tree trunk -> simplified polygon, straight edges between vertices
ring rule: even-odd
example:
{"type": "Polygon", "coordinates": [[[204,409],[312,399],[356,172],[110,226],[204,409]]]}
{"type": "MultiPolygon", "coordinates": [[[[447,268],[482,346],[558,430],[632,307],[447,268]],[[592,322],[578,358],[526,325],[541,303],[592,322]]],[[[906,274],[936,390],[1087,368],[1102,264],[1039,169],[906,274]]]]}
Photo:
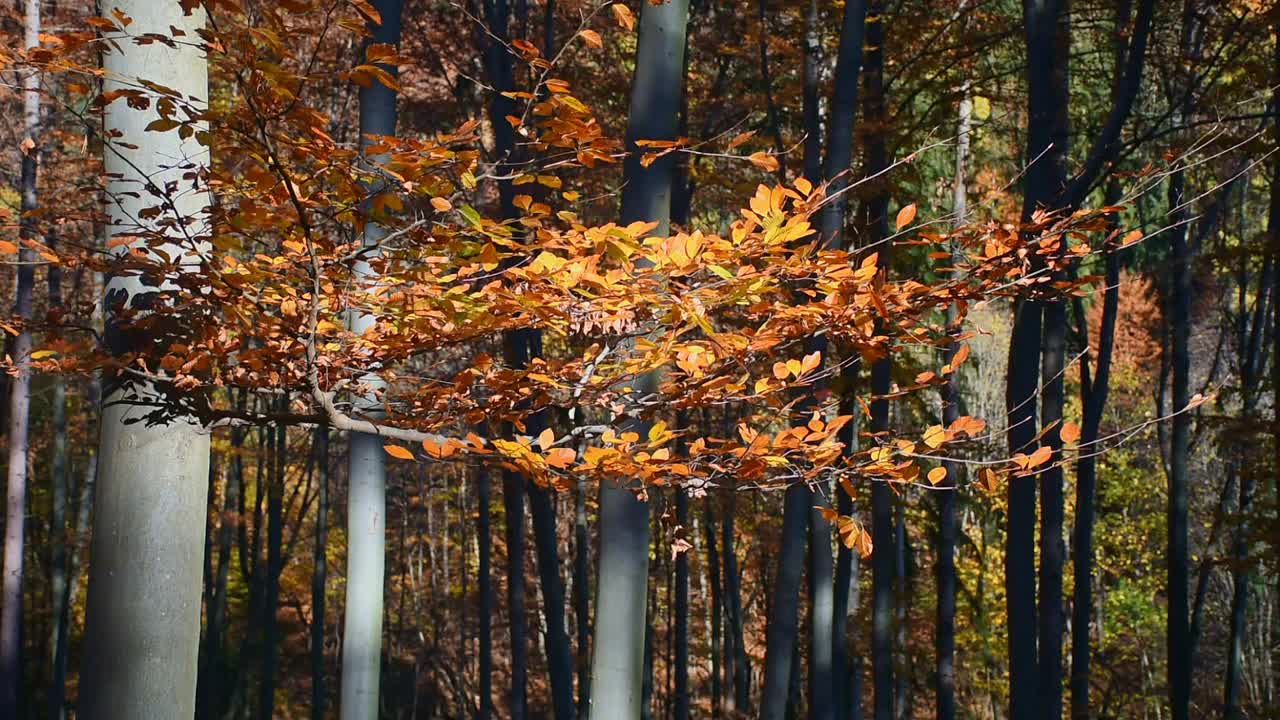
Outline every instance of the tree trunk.
{"type": "Polygon", "coordinates": [[[797,642],[799,589],[804,562],[805,544],[814,494],[804,482],[795,482],[785,490],[782,531],[768,625],[764,680],[761,690],[760,720],[783,720],[787,704],[792,662],[797,642]]]}
{"type": "MultiPolygon", "coordinates": [[[[957,582],[955,560],[957,533],[957,493],[966,476],[964,463],[944,461],[943,466],[946,471],[943,487],[938,488],[937,598],[935,643],[937,686],[935,714],[938,720],[954,720],[956,713],[955,688],[955,622],[957,582]]],[[[967,221],[967,183],[972,111],[971,88],[967,82],[963,88],[958,111],[956,153],[954,169],[952,213],[955,226],[962,227],[967,221]]],[[[958,372],[952,370],[941,390],[942,425],[947,428],[962,415],[958,372]]],[[[954,336],[961,333],[958,311],[954,304],[947,307],[947,331],[954,336]]],[[[949,365],[954,362],[960,344],[952,339],[944,350],[944,362],[949,365]]],[[[954,256],[960,250],[953,244],[951,249],[954,256]]]]}
{"type": "MultiPolygon", "coordinates": [[[[208,431],[191,418],[180,417],[153,424],[136,422],[146,411],[120,401],[128,396],[148,398],[158,393],[152,386],[117,376],[108,381],[101,428],[100,479],[97,485],[83,657],[109,660],[86,663],[81,672],[79,711],[83,718],[192,718],[194,708],[200,621],[206,499],[210,442],[208,431]]],[[[194,173],[189,166],[207,164],[208,151],[193,137],[182,140],[177,132],[145,132],[155,112],[134,109],[119,100],[106,106],[104,121],[109,144],[104,157],[112,235],[138,236],[152,231],[135,223],[155,201],[139,188],[143,182],[163,188],[170,181],[183,189],[164,200],[170,214],[195,221],[187,225],[196,236],[195,244],[173,238],[162,248],[168,257],[182,257],[178,272],[193,266],[196,253],[202,252],[207,193],[181,177],[194,173]],[[169,166],[173,158],[185,158],[183,168],[169,166]]],[[[208,98],[207,59],[197,44],[137,46],[122,38],[119,50],[104,57],[105,92],[135,86],[137,76],[172,89],[201,108],[208,98]]],[[[132,19],[129,34],[169,34],[174,27],[193,37],[203,28],[205,17],[202,6],[185,15],[179,4],[120,0],[114,6],[132,19]]],[[[115,275],[106,285],[107,308],[145,305],[156,293],[140,276],[115,275]]],[[[151,342],[113,323],[105,333],[112,348],[123,350],[151,342]]],[[[112,249],[117,257],[138,245],[130,242],[112,249]]]]}
{"type": "MultiPolygon", "coordinates": [[[[872,552],[872,655],[875,720],[891,720],[894,716],[894,666],[893,607],[896,534],[894,528],[893,491],[884,480],[871,482],[872,552]]],[[[866,123],[878,129],[866,138],[864,173],[869,177],[881,172],[888,164],[883,127],[885,120],[883,89],[884,31],[883,2],[872,0],[868,14],[875,20],[867,22],[866,39],[868,47],[864,76],[866,123]]],[[[883,242],[888,236],[887,218],[889,201],[888,192],[881,188],[867,202],[865,209],[869,244],[879,253],[878,266],[888,271],[891,266],[892,244],[883,242]]],[[[887,398],[891,383],[891,360],[884,358],[873,363],[871,372],[870,432],[877,434],[889,431],[889,402],[887,398]]]]}
{"type": "MultiPolygon", "coordinates": [[[[633,489],[605,479],[601,484],[599,497],[600,549],[591,696],[592,708],[601,708],[612,717],[635,718],[640,714],[644,635],[648,571],[648,504],[635,496],[633,489]]],[[[644,4],[641,9],[639,35],[628,122],[621,219],[624,224],[642,220],[659,223],[653,234],[663,237],[668,231],[672,192],[674,159],[670,154],[643,168],[635,141],[642,139],[675,139],[682,86],[683,59],[689,0],[672,0],[662,5],[644,4]]],[[[637,394],[654,390],[657,378],[648,375],[636,383],[637,394]]],[[[632,417],[632,428],[644,436],[646,422],[632,417]]]]}
{"type": "Polygon", "coordinates": [[[842,247],[847,202],[845,190],[848,186],[853,156],[853,138],[858,101],[858,80],[862,68],[868,8],[868,0],[851,0],[845,4],[838,50],[833,92],[829,110],[826,153],[823,166],[823,179],[829,183],[828,194],[837,198],[823,207],[819,220],[819,225],[824,244],[828,248],[842,247]]]}
{"type": "MultiPolygon", "coordinates": [[[[66,400],[66,379],[60,375],[53,377],[53,386],[51,403],[53,432],[50,481],[51,487],[51,584],[50,588],[52,627],[50,634],[50,683],[47,700],[48,717],[52,720],[63,720],[65,706],[66,643],[69,631],[68,580],[69,562],[68,543],[70,539],[67,517],[69,493],[66,400]]],[[[62,314],[62,270],[57,264],[50,264],[47,273],[50,314],[62,314]]]]}
{"type": "Polygon", "coordinates": [[[287,460],[287,431],[283,424],[274,427],[274,439],[271,454],[271,475],[269,479],[267,521],[267,563],[265,579],[265,593],[261,619],[264,641],[262,663],[262,675],[259,688],[259,716],[265,720],[274,718],[275,687],[275,671],[278,639],[276,618],[280,592],[280,576],[283,569],[282,545],[283,535],[283,510],[285,471],[287,460]]]}
{"type": "MultiPolygon", "coordinates": [[[[386,469],[382,438],[354,432],[349,439],[349,483],[347,517],[348,542],[340,701],[341,720],[374,720],[379,715],[379,698],[386,543],[386,469]]],[[[366,155],[371,136],[390,136],[396,134],[396,92],[378,81],[359,89],[360,150],[369,164],[376,166],[383,159],[366,155]]],[[[370,42],[399,46],[401,31],[401,0],[373,0],[381,22],[370,26],[370,42]]],[[[353,408],[365,417],[378,418],[382,411],[378,394],[383,382],[373,373],[360,380],[367,389],[362,397],[356,398],[353,408]]],[[[375,317],[352,311],[347,322],[351,330],[360,335],[375,324],[375,317]]],[[[356,279],[363,282],[377,281],[367,260],[360,260],[352,270],[356,279]]],[[[377,245],[386,230],[371,222],[365,224],[364,244],[377,245]]],[[[395,74],[395,66],[383,66],[383,70],[395,74]]]]}
{"type": "MultiPolygon", "coordinates": [[[[675,614],[674,645],[674,671],[675,675],[674,720],[688,720],[690,716],[689,659],[689,560],[687,551],[678,554],[675,560],[674,610],[675,614]]],[[[689,499],[685,490],[681,488],[676,490],[676,521],[679,526],[689,533],[689,499]]]]}
{"type": "MultiPolygon", "coordinates": [[[[832,659],[834,644],[833,616],[834,610],[833,587],[833,571],[830,524],[818,507],[810,507],[809,562],[808,587],[810,600],[809,655],[809,717],[813,720],[835,720],[835,677],[832,659]]],[[[843,685],[845,681],[842,677],[838,684],[843,685]]]]}
{"type": "Polygon", "coordinates": [[[527,699],[528,645],[525,610],[524,565],[524,477],[510,471],[503,471],[503,499],[505,514],[505,528],[507,551],[507,592],[509,623],[511,664],[511,680],[507,695],[508,714],[514,720],[524,720],[527,699]]]}
{"type": "MultiPolygon", "coordinates": [[[[27,325],[32,317],[35,251],[24,244],[20,247],[16,272],[14,313],[23,323],[9,350],[16,370],[9,387],[6,511],[3,557],[3,581],[0,597],[0,716],[17,717],[19,709],[19,694],[24,675],[22,657],[22,603],[23,595],[26,503],[28,467],[28,448],[32,337],[27,325]]],[[[29,70],[22,75],[24,139],[34,143],[22,152],[20,179],[20,235],[23,240],[36,240],[35,218],[26,215],[37,208],[37,180],[40,140],[40,115],[39,72],[29,70]]],[[[25,0],[24,47],[38,47],[41,24],[39,0],[25,0]]]]}
{"type": "Polygon", "coordinates": [[[576,627],[577,651],[576,655],[578,690],[578,712],[580,717],[588,717],[590,690],[590,642],[589,589],[590,547],[586,508],[587,486],[585,480],[579,480],[574,497],[575,505],[573,576],[573,602],[576,627]]]}
{"type": "Polygon", "coordinates": [[[711,662],[711,674],[710,678],[711,690],[711,718],[716,719],[720,718],[723,687],[722,681],[722,660],[721,655],[723,624],[722,597],[720,574],[720,562],[715,530],[715,520],[712,494],[708,493],[704,498],[704,521],[703,526],[707,557],[707,572],[709,583],[709,596],[706,600],[710,611],[710,628],[709,647],[711,662]]]}
{"type": "Polygon", "coordinates": [[[722,523],[722,546],[725,604],[728,627],[726,633],[726,653],[731,669],[733,689],[732,698],[733,706],[727,709],[746,712],[749,706],[750,684],[750,667],[744,644],[744,623],[741,590],[741,577],[739,573],[735,545],[736,494],[731,489],[726,495],[725,511],[722,523]],[[732,643],[732,653],[727,651],[732,643]]]}
{"type": "Polygon", "coordinates": [[[326,697],[325,684],[325,649],[327,562],[329,499],[329,427],[321,425],[315,429],[315,452],[318,459],[319,482],[313,553],[313,566],[311,586],[312,614],[310,632],[311,693],[311,720],[322,720],[325,716],[326,697]]]}
{"type": "MultiPolygon", "coordinates": [[[[1071,720],[1090,720],[1089,700],[1093,595],[1093,531],[1096,520],[1097,492],[1097,458],[1093,451],[1085,451],[1077,461],[1073,567],[1074,583],[1072,609],[1071,720]]],[[[1120,262],[1115,248],[1106,248],[1103,314],[1099,331],[1096,373],[1091,380],[1088,354],[1081,360],[1082,424],[1080,447],[1093,449],[1100,434],[1100,425],[1109,390],[1110,370],[1118,307],[1120,262]]],[[[1118,184],[1112,179],[1107,191],[1108,205],[1118,201],[1120,192],[1118,184]]],[[[1077,314],[1082,336],[1087,346],[1088,338],[1082,307],[1077,303],[1077,314]]]]}
{"type": "Polygon", "coordinates": [[[487,470],[482,468],[478,471],[477,486],[477,502],[478,506],[477,539],[479,560],[478,575],[478,661],[479,703],[476,716],[477,720],[488,720],[492,715],[492,629],[493,599],[491,562],[491,479],[487,470]]]}

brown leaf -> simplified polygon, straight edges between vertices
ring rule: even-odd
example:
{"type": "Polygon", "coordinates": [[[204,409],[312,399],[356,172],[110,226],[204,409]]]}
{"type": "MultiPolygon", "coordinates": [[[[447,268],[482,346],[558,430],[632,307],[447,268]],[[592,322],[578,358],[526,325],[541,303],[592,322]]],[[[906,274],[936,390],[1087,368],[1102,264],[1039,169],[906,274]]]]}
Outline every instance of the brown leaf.
{"type": "Polygon", "coordinates": [[[900,231],[911,223],[916,218],[917,206],[913,203],[901,208],[897,214],[896,219],[896,231],[900,231]]]}

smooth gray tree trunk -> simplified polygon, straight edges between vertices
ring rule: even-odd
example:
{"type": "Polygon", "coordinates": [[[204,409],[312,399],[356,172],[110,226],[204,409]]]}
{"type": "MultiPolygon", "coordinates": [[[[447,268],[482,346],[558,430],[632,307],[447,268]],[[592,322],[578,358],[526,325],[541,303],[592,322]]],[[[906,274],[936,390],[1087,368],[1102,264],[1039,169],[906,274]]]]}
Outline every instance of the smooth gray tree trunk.
{"type": "MultiPolygon", "coordinates": [[[[3,557],[3,581],[0,587],[0,717],[16,717],[19,710],[19,690],[24,676],[22,659],[22,588],[24,575],[25,523],[28,474],[28,445],[31,387],[30,355],[32,348],[32,336],[25,324],[14,339],[9,350],[17,372],[11,379],[9,391],[6,507],[3,557]]],[[[35,220],[26,215],[37,208],[37,180],[40,140],[40,117],[39,72],[28,70],[22,74],[23,114],[23,138],[33,143],[22,154],[19,189],[21,210],[20,233],[22,239],[35,239],[35,220]]],[[[16,269],[14,314],[25,323],[32,317],[35,251],[24,245],[20,247],[16,269]]],[[[39,0],[25,0],[24,47],[38,47],[41,22],[39,0]]]]}
{"type": "Polygon", "coordinates": [[[329,426],[320,426],[315,429],[315,450],[319,480],[314,536],[311,593],[312,612],[310,632],[311,695],[311,720],[324,720],[327,701],[325,686],[325,653],[327,562],[329,510],[330,506],[329,492],[330,478],[329,453],[329,426]]]}
{"type": "MultiPolygon", "coordinates": [[[[117,377],[105,382],[106,405],[103,411],[83,657],[95,660],[82,663],[78,716],[95,720],[140,718],[189,718],[193,716],[200,626],[202,572],[210,435],[194,418],[178,417],[156,424],[138,422],[149,410],[128,403],[130,398],[153,398],[156,391],[145,382],[128,383],[117,377]]],[[[208,150],[193,138],[181,139],[177,131],[145,132],[156,112],[133,109],[119,99],[105,107],[104,124],[109,140],[104,150],[110,234],[135,236],[153,231],[135,220],[159,201],[141,188],[144,181],[160,188],[171,182],[179,189],[164,200],[163,220],[183,219],[183,238],[172,235],[163,250],[184,268],[194,267],[205,247],[207,192],[189,177],[208,164],[208,150]]],[[[175,90],[198,108],[208,101],[208,78],[206,53],[195,43],[137,45],[123,37],[104,58],[106,92],[135,85],[139,77],[175,90]]],[[[194,38],[206,22],[202,6],[185,15],[180,4],[117,0],[113,6],[131,18],[130,34],[169,34],[174,27],[194,38]]],[[[109,307],[137,305],[156,289],[136,276],[112,275],[105,290],[109,307]]],[[[106,336],[127,342],[140,341],[109,327],[106,336]]],[[[126,253],[137,241],[114,248],[116,254],[126,253]]]]}
{"type": "Polygon", "coordinates": [[[798,481],[785,490],[780,550],[777,559],[777,569],[771,589],[772,595],[766,639],[766,655],[759,716],[761,720],[783,720],[787,706],[793,661],[796,652],[798,621],[799,588],[805,561],[805,549],[813,503],[813,494],[807,484],[798,481]]]}
{"type": "MultiPolygon", "coordinates": [[[[340,705],[342,720],[374,720],[378,717],[385,572],[386,518],[386,455],[381,437],[354,432],[349,438],[349,481],[347,519],[347,563],[343,638],[340,705]]],[[[376,81],[359,90],[360,151],[364,155],[370,136],[393,136],[396,130],[396,91],[376,81]]],[[[371,25],[371,42],[399,46],[401,25],[401,0],[375,0],[374,5],[380,16],[381,24],[371,25]]],[[[379,418],[382,410],[377,394],[383,382],[371,374],[362,379],[369,393],[355,400],[355,411],[368,418],[379,418]]],[[[347,320],[352,332],[363,333],[375,323],[374,317],[353,311],[347,320]]],[[[365,225],[364,244],[376,246],[386,231],[372,221],[365,225]]],[[[360,260],[352,272],[360,282],[373,282],[377,280],[367,261],[360,260]]],[[[382,159],[370,156],[367,161],[375,166],[382,159]]],[[[396,68],[384,65],[383,69],[394,74],[396,68]]]]}
{"type": "MultiPolygon", "coordinates": [[[[592,718],[630,720],[640,716],[648,571],[648,504],[637,497],[633,488],[605,479],[599,494],[600,550],[591,687],[592,718]]],[[[672,0],[662,5],[645,4],[641,7],[638,44],[628,119],[627,146],[621,214],[621,222],[648,221],[659,223],[654,233],[660,237],[668,233],[674,173],[674,156],[666,156],[642,168],[636,142],[642,139],[675,139],[683,81],[685,37],[688,15],[688,0],[672,0]]],[[[655,388],[656,378],[644,377],[636,385],[636,393],[643,394],[655,388]]],[[[643,436],[646,423],[635,417],[634,424],[643,436]]]]}

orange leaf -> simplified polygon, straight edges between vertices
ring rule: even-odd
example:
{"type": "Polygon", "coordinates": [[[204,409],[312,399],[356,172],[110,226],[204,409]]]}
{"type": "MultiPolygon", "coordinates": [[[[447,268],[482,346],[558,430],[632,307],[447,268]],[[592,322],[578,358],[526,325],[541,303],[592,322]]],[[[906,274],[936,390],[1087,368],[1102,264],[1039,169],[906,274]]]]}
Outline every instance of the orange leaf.
{"type": "Polygon", "coordinates": [[[384,450],[393,457],[405,460],[413,460],[414,457],[411,451],[401,446],[393,444],[384,444],[384,450]]]}
{"type": "Polygon", "coordinates": [[[537,439],[537,443],[544,452],[551,448],[554,443],[555,439],[554,431],[550,428],[545,428],[539,435],[537,439]]]}
{"type": "Polygon", "coordinates": [[[588,29],[584,29],[579,34],[586,43],[592,47],[599,49],[603,47],[603,42],[601,36],[595,31],[588,29]]]}
{"type": "Polygon", "coordinates": [[[452,209],[452,204],[446,198],[440,197],[433,197],[430,202],[433,208],[440,212],[447,212],[452,209]]]}
{"type": "Polygon", "coordinates": [[[761,150],[752,154],[747,158],[752,164],[761,169],[769,172],[773,172],[777,170],[779,166],[777,159],[761,150]]]}
{"type": "Polygon", "coordinates": [[[1067,422],[1062,427],[1060,431],[1060,437],[1063,442],[1069,444],[1074,444],[1080,438],[1081,432],[1079,427],[1073,423],[1067,422]]]}
{"type": "Polygon", "coordinates": [[[936,486],[946,479],[947,475],[947,471],[945,467],[939,466],[930,470],[927,476],[928,479],[931,484],[936,486]]]}
{"type": "Polygon", "coordinates": [[[917,207],[914,203],[905,206],[900,209],[896,217],[896,230],[900,231],[911,223],[916,216],[917,207]]]}
{"type": "Polygon", "coordinates": [[[626,5],[619,3],[615,3],[611,6],[611,10],[616,22],[622,27],[629,31],[634,29],[635,21],[633,13],[626,5]]]}

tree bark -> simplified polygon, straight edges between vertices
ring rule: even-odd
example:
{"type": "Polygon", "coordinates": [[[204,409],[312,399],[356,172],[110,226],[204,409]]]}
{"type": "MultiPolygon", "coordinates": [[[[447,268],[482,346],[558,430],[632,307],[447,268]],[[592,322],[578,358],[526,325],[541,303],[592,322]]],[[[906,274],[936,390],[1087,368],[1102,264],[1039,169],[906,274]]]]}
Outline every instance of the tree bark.
{"type": "Polygon", "coordinates": [[[478,471],[477,490],[478,518],[477,522],[478,568],[478,664],[479,702],[476,715],[477,720],[489,720],[493,713],[492,694],[492,633],[493,597],[491,563],[491,479],[487,470],[482,468],[478,471]]]}
{"type": "MultiPolygon", "coordinates": [[[[648,505],[629,488],[605,479],[599,488],[600,548],[591,695],[592,705],[615,717],[636,718],[640,712],[648,564],[648,505]]],[[[640,12],[639,35],[628,122],[621,219],[624,224],[642,220],[659,223],[653,234],[663,237],[668,231],[672,193],[674,157],[667,155],[644,168],[635,141],[642,139],[674,139],[678,123],[689,0],[672,0],[662,5],[644,4],[640,12]]],[[[646,376],[636,383],[636,392],[642,394],[656,388],[656,377],[646,376]]],[[[630,425],[643,436],[647,422],[633,417],[630,425]]]]}
{"type": "Polygon", "coordinates": [[[793,658],[796,651],[798,624],[799,587],[804,563],[805,544],[814,494],[804,482],[795,482],[785,490],[782,530],[767,631],[765,667],[760,703],[760,720],[783,720],[787,705],[793,658]]]}
{"type": "Polygon", "coordinates": [[[849,173],[853,157],[853,137],[858,101],[858,82],[862,67],[868,10],[868,0],[851,0],[845,4],[838,50],[833,92],[829,109],[826,154],[823,161],[823,179],[829,183],[828,195],[837,198],[823,207],[819,220],[819,225],[825,248],[837,248],[842,246],[847,202],[845,191],[849,184],[849,173]]]}
{"type": "MultiPolygon", "coordinates": [[[[101,477],[97,484],[86,623],[84,657],[105,659],[82,667],[79,712],[85,718],[190,718],[194,710],[209,450],[209,433],[192,418],[178,417],[156,424],[136,422],[146,411],[128,403],[127,398],[153,398],[157,390],[145,383],[129,383],[117,376],[107,383],[107,405],[103,412],[100,461],[101,477]]],[[[177,132],[145,133],[155,113],[132,109],[120,101],[106,106],[104,120],[108,142],[105,157],[112,235],[148,234],[135,220],[156,201],[138,188],[144,182],[161,187],[172,181],[182,190],[165,199],[163,216],[186,218],[195,243],[171,236],[163,250],[171,257],[182,257],[179,272],[191,267],[196,252],[202,251],[207,193],[181,178],[193,170],[171,165],[174,157],[198,168],[208,163],[207,151],[193,138],[182,140],[177,132]]],[[[132,85],[138,76],[173,89],[200,108],[208,97],[207,60],[195,44],[139,46],[121,38],[119,51],[105,56],[106,92],[132,85]]],[[[205,25],[202,7],[185,16],[177,4],[122,0],[115,5],[133,20],[129,33],[167,35],[174,26],[192,37],[205,25]]],[[[157,290],[136,276],[114,275],[106,287],[108,308],[145,305],[157,290]]],[[[110,346],[120,351],[146,341],[114,324],[106,330],[110,346]]],[[[128,252],[133,242],[114,248],[116,255],[128,252]]]]}
{"type": "MultiPolygon", "coordinates": [[[[675,560],[674,610],[675,614],[674,663],[675,682],[674,715],[675,720],[688,720],[690,716],[689,639],[689,560],[687,551],[678,554],[675,560]]],[[[679,526],[689,532],[690,519],[688,495],[682,487],[676,490],[676,520],[679,526]]]]}
{"type": "MultiPolygon", "coordinates": [[[[340,703],[342,720],[372,720],[378,716],[381,664],[386,542],[386,455],[381,437],[355,432],[349,438],[349,482],[347,520],[348,543],[340,703]]],[[[378,81],[359,89],[360,151],[372,167],[383,161],[366,153],[371,136],[392,136],[397,132],[396,92],[378,81]]],[[[401,31],[401,0],[373,0],[381,22],[370,25],[370,42],[399,46],[401,31]]],[[[365,392],[353,405],[359,414],[372,418],[380,417],[382,409],[378,394],[384,383],[372,372],[360,380],[365,392]]],[[[354,311],[348,318],[349,329],[360,335],[375,324],[375,317],[354,311]]],[[[355,265],[353,275],[361,282],[376,282],[376,274],[364,258],[355,265]]],[[[367,245],[376,245],[386,231],[374,222],[366,222],[363,241],[367,245]]],[[[385,64],[382,69],[395,74],[396,68],[385,64]]]]}
{"type": "Polygon", "coordinates": [[[725,509],[721,527],[725,604],[728,626],[725,637],[726,655],[731,672],[733,685],[732,706],[726,708],[731,712],[735,710],[746,712],[749,706],[750,684],[750,667],[744,644],[744,623],[741,590],[741,579],[738,568],[735,543],[736,496],[731,489],[726,495],[725,509]],[[733,652],[727,651],[731,643],[733,652]]]}
{"type": "Polygon", "coordinates": [[[329,499],[329,427],[321,425],[315,429],[315,452],[318,459],[319,483],[314,533],[313,564],[311,587],[312,612],[310,634],[311,693],[311,720],[322,720],[325,716],[326,697],[325,682],[325,649],[327,562],[329,499]]]}
{"type": "MultiPolygon", "coordinates": [[[[35,251],[24,244],[20,247],[16,272],[14,313],[22,323],[9,351],[16,370],[9,387],[6,507],[3,559],[3,580],[0,598],[0,716],[16,717],[19,711],[19,693],[24,677],[22,657],[22,610],[24,571],[25,529],[31,388],[30,356],[32,349],[32,335],[27,325],[32,317],[35,251]]],[[[19,188],[20,194],[20,235],[23,240],[36,240],[35,219],[27,215],[37,208],[37,178],[40,148],[40,116],[39,73],[32,69],[22,74],[24,140],[33,143],[22,152],[19,188]]],[[[41,24],[39,0],[26,0],[24,18],[24,47],[38,47],[41,24]]]]}

